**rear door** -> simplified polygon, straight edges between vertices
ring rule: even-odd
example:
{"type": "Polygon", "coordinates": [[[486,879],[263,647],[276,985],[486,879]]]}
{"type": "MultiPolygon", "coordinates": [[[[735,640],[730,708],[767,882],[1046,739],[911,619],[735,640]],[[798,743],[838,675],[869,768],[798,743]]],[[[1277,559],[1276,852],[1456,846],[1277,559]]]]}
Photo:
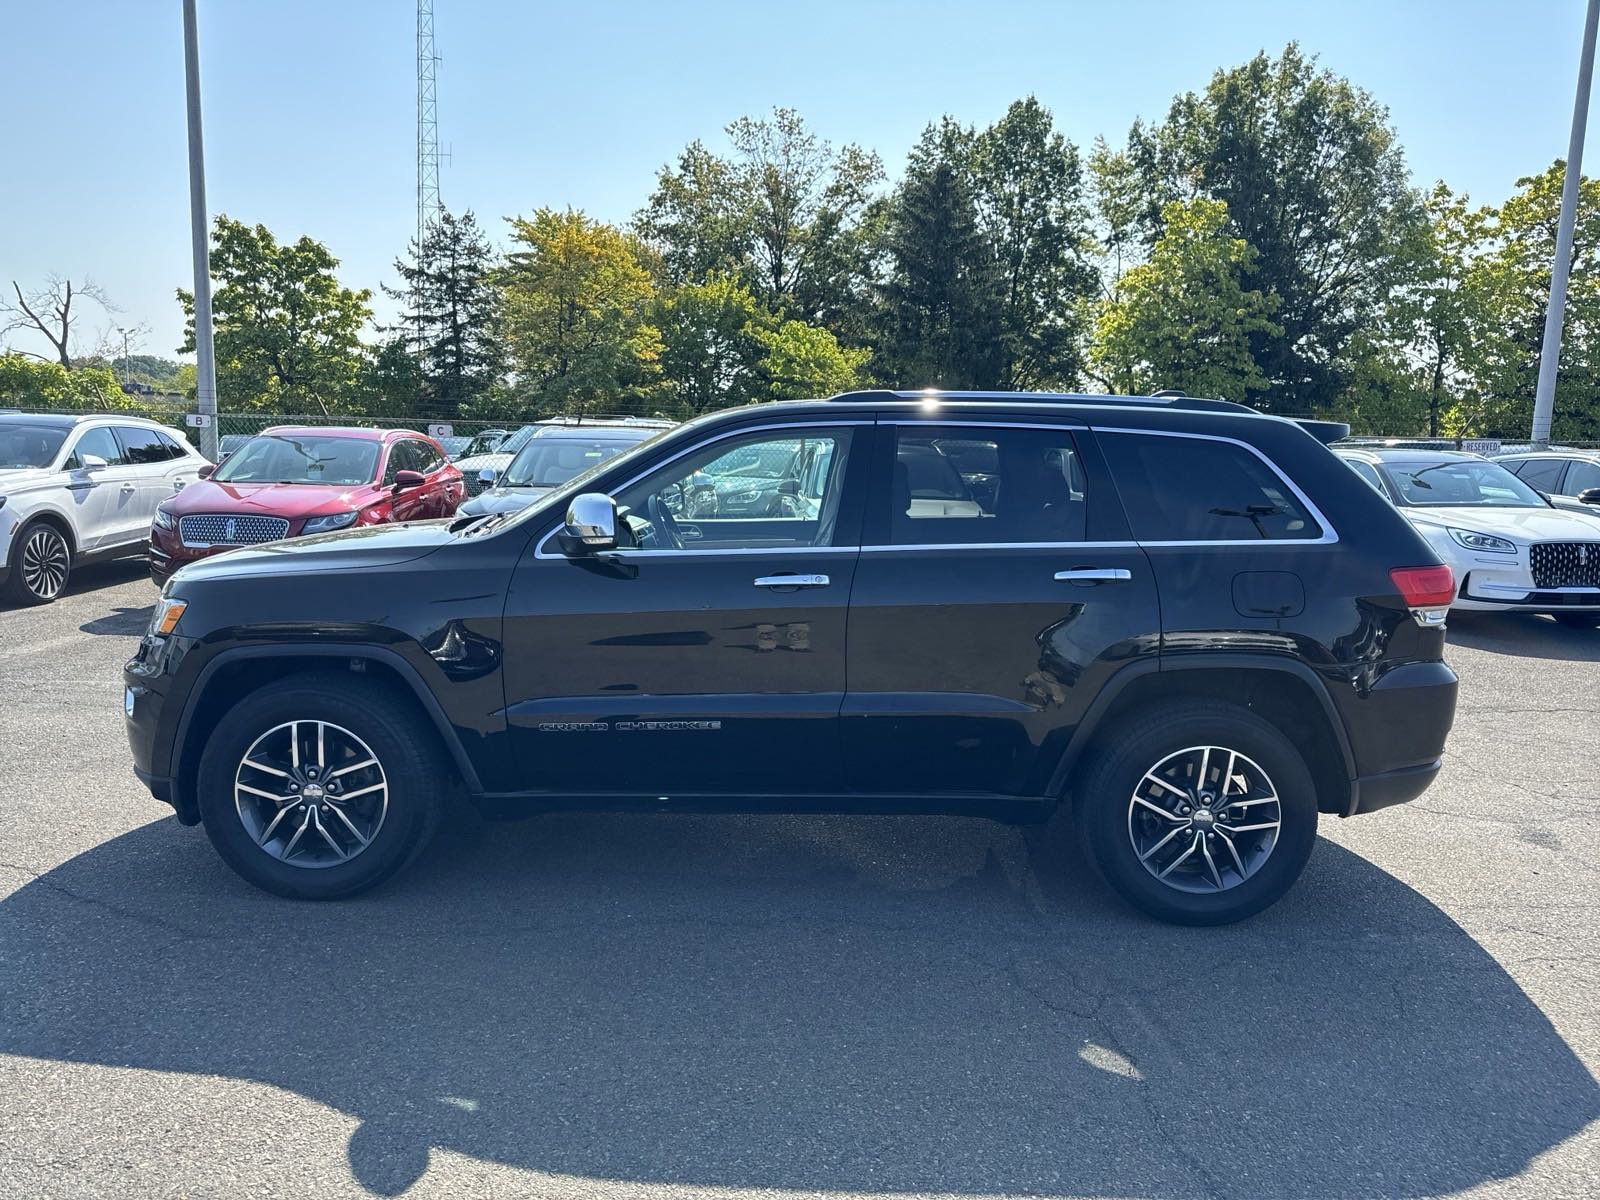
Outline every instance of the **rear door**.
{"type": "Polygon", "coordinates": [[[956,794],[1042,796],[1072,732],[1111,675],[1135,659],[1154,659],[1159,650],[1160,616],[1151,564],[1133,541],[1087,431],[1070,423],[883,420],[863,548],[849,614],[849,685],[841,720],[851,790],[908,798],[956,794]]]}
{"type": "Polygon", "coordinates": [[[126,469],[137,489],[134,503],[125,509],[126,522],[117,532],[116,541],[137,541],[147,537],[156,507],[175,492],[173,484],[179,473],[179,463],[175,457],[184,453],[171,438],[165,437],[158,430],[142,426],[120,425],[115,427],[115,433],[127,465],[126,469]]]}

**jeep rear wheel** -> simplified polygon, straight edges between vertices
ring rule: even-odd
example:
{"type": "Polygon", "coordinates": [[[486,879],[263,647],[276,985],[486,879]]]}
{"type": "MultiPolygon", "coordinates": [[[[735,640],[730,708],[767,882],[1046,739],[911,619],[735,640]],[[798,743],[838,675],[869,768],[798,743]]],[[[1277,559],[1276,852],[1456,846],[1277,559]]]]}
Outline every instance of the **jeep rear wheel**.
{"type": "Polygon", "coordinates": [[[1133,905],[1163,920],[1192,925],[1224,924],[1250,916],[1277,901],[1300,876],[1314,843],[1317,823],[1315,788],[1302,757],[1280,730],[1246,710],[1225,704],[1184,702],[1152,710],[1117,730],[1090,760],[1075,790],[1077,822],[1089,857],[1112,888],[1133,905]]]}
{"type": "Polygon", "coordinates": [[[199,806],[206,832],[223,859],[250,883],[277,894],[304,899],[331,899],[369,890],[399,870],[421,850],[437,823],[441,795],[453,785],[435,736],[412,705],[368,681],[330,674],[294,677],[250,695],[226,715],[209,738],[199,770],[199,806]]]}

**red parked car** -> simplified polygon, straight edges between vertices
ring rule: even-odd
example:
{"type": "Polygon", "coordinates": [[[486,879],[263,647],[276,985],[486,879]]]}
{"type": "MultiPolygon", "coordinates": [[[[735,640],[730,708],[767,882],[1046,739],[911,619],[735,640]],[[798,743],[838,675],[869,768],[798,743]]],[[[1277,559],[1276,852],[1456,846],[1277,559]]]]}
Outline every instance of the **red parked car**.
{"type": "Polygon", "coordinates": [[[163,502],[155,513],[148,554],[151,577],[160,584],[187,562],[241,546],[354,527],[452,516],[466,493],[462,475],[436,441],[413,431],[354,428],[274,427],[247,441],[215,468],[201,468],[202,479],[163,502]]]}

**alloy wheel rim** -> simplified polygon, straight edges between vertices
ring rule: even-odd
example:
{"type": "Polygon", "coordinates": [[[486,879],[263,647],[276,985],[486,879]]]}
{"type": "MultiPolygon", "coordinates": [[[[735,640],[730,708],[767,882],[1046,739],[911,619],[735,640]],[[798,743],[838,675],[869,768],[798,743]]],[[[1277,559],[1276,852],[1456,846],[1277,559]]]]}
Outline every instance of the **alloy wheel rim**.
{"type": "Polygon", "coordinates": [[[33,595],[42,599],[54,599],[63,588],[69,570],[69,558],[64,540],[54,529],[42,528],[33,532],[24,544],[20,567],[24,584],[33,595]]]}
{"type": "Polygon", "coordinates": [[[1275,849],[1281,829],[1282,807],[1275,786],[1265,771],[1250,757],[1226,747],[1194,745],[1164,757],[1140,777],[1128,804],[1128,833],[1137,859],[1147,872],[1167,887],[1191,894],[1219,893],[1238,887],[1260,871],[1275,849]]]}
{"type": "Polygon", "coordinates": [[[235,774],[235,805],[243,827],[259,849],[280,862],[299,868],[322,869],[343,865],[366,851],[380,830],[387,813],[389,786],[381,762],[364,740],[340,725],[318,720],[296,720],[277,725],[260,735],[243,755],[235,774]]]}

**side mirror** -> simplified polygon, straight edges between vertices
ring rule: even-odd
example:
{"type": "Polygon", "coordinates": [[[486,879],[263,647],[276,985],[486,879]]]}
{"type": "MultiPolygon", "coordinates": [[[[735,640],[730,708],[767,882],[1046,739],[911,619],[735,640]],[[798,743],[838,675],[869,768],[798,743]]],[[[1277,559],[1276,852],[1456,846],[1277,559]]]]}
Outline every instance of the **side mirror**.
{"type": "Polygon", "coordinates": [[[422,486],[426,483],[426,476],[419,472],[412,470],[401,470],[396,473],[394,487],[397,492],[413,489],[422,486]]]}
{"type": "Polygon", "coordinates": [[[1590,488],[1579,492],[1576,498],[1580,503],[1600,505],[1600,488],[1590,488]]]}
{"type": "Polygon", "coordinates": [[[591,551],[609,550],[616,547],[617,506],[613,498],[603,493],[584,493],[574,498],[569,507],[564,523],[564,536],[569,545],[582,547],[591,551]]]}
{"type": "Polygon", "coordinates": [[[778,495],[788,497],[798,497],[800,493],[800,483],[798,479],[787,478],[779,482],[776,490],[778,495]]]}
{"type": "Polygon", "coordinates": [[[491,468],[483,468],[478,473],[477,479],[482,487],[487,488],[493,487],[497,481],[498,477],[498,473],[491,468]]]}
{"type": "Polygon", "coordinates": [[[197,473],[199,478],[203,480],[210,478],[217,468],[214,464],[207,463],[200,466],[197,473]]]}
{"type": "Polygon", "coordinates": [[[84,454],[80,456],[81,469],[90,471],[108,468],[109,462],[101,456],[90,454],[84,454]]]}

